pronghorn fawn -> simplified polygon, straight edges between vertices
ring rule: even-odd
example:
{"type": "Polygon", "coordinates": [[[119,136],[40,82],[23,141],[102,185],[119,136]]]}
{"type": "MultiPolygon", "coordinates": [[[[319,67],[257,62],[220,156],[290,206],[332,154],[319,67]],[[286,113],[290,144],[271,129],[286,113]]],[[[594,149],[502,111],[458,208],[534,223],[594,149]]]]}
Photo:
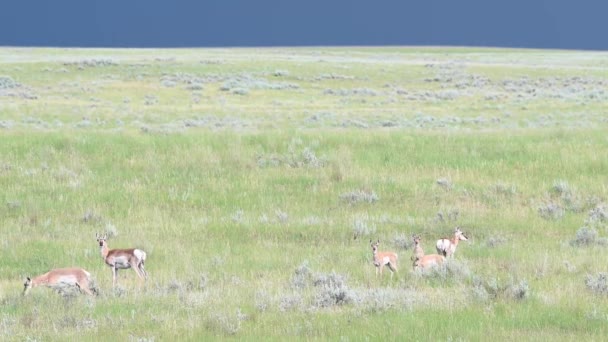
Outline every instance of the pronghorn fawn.
{"type": "Polygon", "coordinates": [[[419,236],[414,236],[413,238],[415,246],[414,249],[414,261],[413,266],[414,270],[419,269],[425,269],[442,264],[445,260],[445,256],[437,254],[428,255],[424,255],[424,251],[420,245],[421,239],[419,236]]]}
{"type": "Polygon", "coordinates": [[[468,239],[462,232],[459,227],[456,227],[454,234],[452,238],[444,238],[437,240],[436,247],[437,252],[442,255],[446,257],[452,257],[454,254],[457,246],[460,240],[467,241],[468,239]]]}
{"type": "Polygon", "coordinates": [[[96,235],[97,241],[100,247],[101,255],[106,264],[111,268],[113,277],[112,280],[112,286],[115,287],[118,271],[120,269],[124,269],[133,268],[137,275],[144,281],[147,277],[147,273],[145,270],[144,266],[146,258],[146,254],[143,250],[134,248],[126,249],[109,249],[107,243],[107,235],[102,236],[100,235],[96,235]]]}
{"type": "Polygon", "coordinates": [[[372,248],[373,254],[373,263],[376,268],[376,277],[379,271],[381,275],[385,264],[391,272],[391,278],[396,271],[397,273],[397,265],[398,255],[393,252],[378,252],[378,246],[380,243],[380,241],[373,242],[370,239],[370,244],[372,248]]]}
{"type": "Polygon", "coordinates": [[[97,295],[97,290],[93,285],[91,274],[82,268],[61,268],[59,269],[54,269],[46,273],[33,278],[27,277],[24,286],[23,296],[25,296],[33,287],[42,286],[53,287],[58,288],[65,285],[72,286],[76,286],[80,291],[90,295],[97,295]]]}

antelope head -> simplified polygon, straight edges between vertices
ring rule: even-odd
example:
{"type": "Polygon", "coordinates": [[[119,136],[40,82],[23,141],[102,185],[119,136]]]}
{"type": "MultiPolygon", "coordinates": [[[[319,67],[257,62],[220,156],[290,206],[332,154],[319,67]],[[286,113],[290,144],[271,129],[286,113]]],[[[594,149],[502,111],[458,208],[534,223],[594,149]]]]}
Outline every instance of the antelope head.
{"type": "Polygon", "coordinates": [[[467,241],[468,239],[461,230],[460,227],[456,227],[455,229],[455,233],[454,235],[458,240],[467,241]]]}
{"type": "Polygon", "coordinates": [[[96,234],[96,239],[99,244],[100,247],[102,247],[106,244],[107,238],[107,234],[104,234],[103,236],[97,233],[96,234]]]}
{"type": "Polygon", "coordinates": [[[421,239],[419,235],[412,235],[413,241],[416,247],[417,246],[420,244],[421,239]]]}
{"type": "Polygon", "coordinates": [[[24,288],[23,295],[25,296],[32,287],[32,281],[30,277],[27,277],[25,282],[24,283],[24,288]]]}
{"type": "Polygon", "coordinates": [[[380,241],[378,240],[375,242],[373,242],[370,238],[370,244],[372,248],[373,252],[377,252],[378,250],[378,246],[380,243],[380,241]]]}

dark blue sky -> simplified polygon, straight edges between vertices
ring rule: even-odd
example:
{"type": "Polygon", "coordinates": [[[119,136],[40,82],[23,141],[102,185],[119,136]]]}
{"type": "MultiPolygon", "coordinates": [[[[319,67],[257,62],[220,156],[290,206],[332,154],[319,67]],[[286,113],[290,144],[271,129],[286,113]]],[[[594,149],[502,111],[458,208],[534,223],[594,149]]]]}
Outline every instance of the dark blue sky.
{"type": "Polygon", "coordinates": [[[608,50],[608,0],[355,0],[312,0],[302,1],[280,0],[54,0],[4,0],[0,6],[0,46],[143,47],[267,46],[386,45],[446,45],[608,50]]]}

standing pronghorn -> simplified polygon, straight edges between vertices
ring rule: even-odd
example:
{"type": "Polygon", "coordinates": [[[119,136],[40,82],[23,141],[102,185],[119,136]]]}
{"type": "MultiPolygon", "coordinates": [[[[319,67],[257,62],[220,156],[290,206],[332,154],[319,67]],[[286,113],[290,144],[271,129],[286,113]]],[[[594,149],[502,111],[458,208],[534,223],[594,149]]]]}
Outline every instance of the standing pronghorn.
{"type": "Polygon", "coordinates": [[[386,264],[391,272],[391,279],[395,271],[397,273],[397,265],[398,255],[393,252],[378,252],[378,246],[381,241],[373,242],[370,239],[370,244],[372,248],[373,254],[373,263],[376,268],[376,277],[379,270],[382,275],[383,268],[386,264]]]}
{"type": "Polygon", "coordinates": [[[423,269],[442,264],[445,260],[445,256],[436,254],[428,255],[424,255],[423,249],[420,245],[421,238],[418,236],[414,236],[413,238],[415,246],[414,251],[414,257],[415,259],[413,265],[414,270],[421,268],[423,269]]]}
{"type": "Polygon", "coordinates": [[[452,257],[460,240],[466,241],[468,239],[458,227],[455,228],[454,236],[451,238],[444,238],[437,240],[436,247],[437,252],[442,255],[446,257],[452,257]]]}
{"type": "Polygon", "coordinates": [[[93,285],[90,273],[81,268],[61,268],[59,269],[54,269],[46,273],[33,278],[27,277],[24,286],[23,296],[25,296],[29,291],[31,289],[38,286],[59,287],[63,285],[76,286],[79,290],[91,295],[97,294],[97,290],[93,285]]]}
{"type": "Polygon", "coordinates": [[[146,259],[146,254],[143,250],[134,248],[128,249],[115,249],[109,250],[107,243],[107,237],[105,234],[103,237],[97,234],[96,237],[100,247],[101,255],[107,265],[111,267],[113,278],[113,287],[115,286],[118,270],[123,269],[133,268],[139,277],[144,280],[147,278],[147,273],[144,268],[144,264],[146,259]]]}
{"type": "Polygon", "coordinates": [[[413,241],[414,239],[415,247],[414,245],[412,260],[415,262],[420,259],[424,256],[424,253],[420,245],[419,246],[420,237],[416,235],[412,235],[413,241]],[[418,243],[415,242],[418,241],[418,243]]]}

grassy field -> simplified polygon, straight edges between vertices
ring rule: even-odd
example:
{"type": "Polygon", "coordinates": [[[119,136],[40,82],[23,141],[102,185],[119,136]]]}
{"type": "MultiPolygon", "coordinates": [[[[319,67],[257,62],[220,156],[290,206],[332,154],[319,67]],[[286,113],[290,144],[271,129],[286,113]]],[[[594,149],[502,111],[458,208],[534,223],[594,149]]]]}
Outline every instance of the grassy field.
{"type": "Polygon", "coordinates": [[[231,339],[254,340],[505,340],[600,341],[608,334],[608,266],[605,255],[608,244],[608,52],[396,47],[376,48],[158,49],[48,49],[3,47],[0,56],[0,340],[15,341],[83,340],[154,341],[231,339]],[[94,275],[101,295],[94,298],[39,287],[21,297],[24,278],[67,266],[80,266],[94,275]],[[94,236],[108,232],[110,248],[140,247],[147,252],[148,281],[143,285],[132,270],[120,271],[119,285],[112,290],[111,270],[103,262],[94,236]],[[426,254],[435,253],[435,239],[449,235],[459,225],[469,238],[443,267],[425,272],[412,272],[412,234],[420,234],[426,254]],[[388,271],[376,278],[369,239],[381,240],[381,249],[399,253],[399,272],[391,279],[388,271]]]}

